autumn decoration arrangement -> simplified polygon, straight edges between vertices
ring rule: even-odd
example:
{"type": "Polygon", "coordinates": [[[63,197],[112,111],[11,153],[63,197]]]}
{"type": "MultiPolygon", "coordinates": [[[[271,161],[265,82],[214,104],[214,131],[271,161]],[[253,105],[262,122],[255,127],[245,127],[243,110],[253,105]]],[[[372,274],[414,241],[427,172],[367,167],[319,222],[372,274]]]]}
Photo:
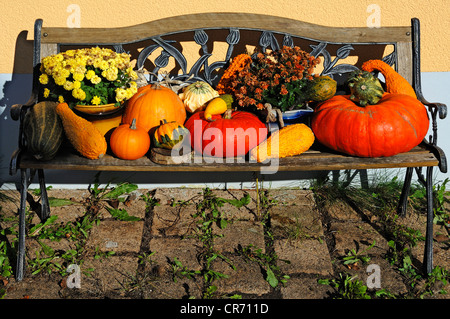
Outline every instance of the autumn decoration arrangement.
{"type": "Polygon", "coordinates": [[[45,161],[54,158],[65,138],[81,156],[94,160],[103,158],[107,153],[122,160],[138,160],[154,149],[176,150],[188,145],[196,155],[219,158],[244,157],[249,161],[262,162],[275,158],[297,156],[307,151],[317,142],[337,152],[360,157],[385,157],[408,151],[420,143],[428,131],[429,121],[426,109],[417,99],[411,85],[387,64],[380,60],[371,60],[363,63],[361,69],[350,73],[347,82],[348,95],[336,95],[337,82],[330,77],[315,73],[320,60],[297,47],[284,47],[277,51],[257,52],[252,55],[245,53],[234,56],[215,87],[201,80],[174,88],[161,82],[144,85],[138,88],[135,81],[137,76],[131,65],[129,54],[117,54],[109,49],[94,48],[67,51],[42,59],[40,71],[40,101],[24,117],[24,135],[29,152],[37,159],[45,161]],[[309,126],[303,123],[291,124],[270,132],[260,111],[271,107],[282,112],[304,108],[306,105],[314,109],[309,126]],[[76,105],[101,107],[108,104],[124,108],[116,122],[109,122],[107,129],[77,110],[76,105]],[[381,72],[385,79],[385,86],[373,75],[373,71],[381,72]]]}

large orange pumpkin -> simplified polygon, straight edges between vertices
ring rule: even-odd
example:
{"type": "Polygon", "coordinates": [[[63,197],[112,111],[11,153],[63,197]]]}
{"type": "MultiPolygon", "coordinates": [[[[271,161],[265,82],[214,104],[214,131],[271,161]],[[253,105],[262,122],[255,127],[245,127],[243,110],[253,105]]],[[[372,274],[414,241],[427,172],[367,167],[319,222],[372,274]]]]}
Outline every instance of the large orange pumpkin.
{"type": "Polygon", "coordinates": [[[385,157],[408,151],[422,142],[429,128],[429,120],[426,108],[420,101],[408,95],[385,93],[377,104],[362,107],[356,104],[347,96],[337,95],[322,103],[315,110],[311,122],[311,127],[317,140],[331,149],[354,156],[367,157],[385,157]]]}
{"type": "Polygon", "coordinates": [[[175,121],[182,126],[186,119],[186,112],[185,107],[182,101],[175,92],[168,88],[157,84],[151,84],[139,88],[138,91],[128,102],[121,121],[126,124],[131,124],[134,118],[136,119],[136,126],[140,127],[147,131],[150,131],[159,125],[161,120],[166,119],[168,122],[175,121]]]}

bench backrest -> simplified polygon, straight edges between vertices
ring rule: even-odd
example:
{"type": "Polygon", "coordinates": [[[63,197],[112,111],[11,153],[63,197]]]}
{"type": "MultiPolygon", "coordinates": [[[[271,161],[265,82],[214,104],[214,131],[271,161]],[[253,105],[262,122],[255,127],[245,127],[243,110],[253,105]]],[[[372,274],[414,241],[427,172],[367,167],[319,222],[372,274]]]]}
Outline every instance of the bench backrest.
{"type": "MultiPolygon", "coordinates": [[[[413,18],[411,26],[370,28],[356,27],[348,28],[323,26],[280,17],[257,14],[235,13],[204,13],[178,16],[126,27],[114,28],[75,28],[45,27],[42,20],[37,20],[35,26],[35,38],[34,67],[38,64],[43,57],[63,51],[67,48],[97,46],[114,48],[117,52],[129,52],[136,60],[137,68],[142,67],[155,74],[167,67],[171,68],[168,72],[177,79],[184,80],[190,77],[190,81],[201,79],[214,85],[220,79],[220,73],[231,57],[258,46],[263,50],[295,45],[317,57],[321,57],[322,63],[320,71],[323,75],[329,75],[340,83],[346,78],[346,74],[370,59],[382,59],[392,66],[416,88],[420,88],[419,21],[413,18]]],[[[151,81],[156,79],[151,75],[151,81]]]]}

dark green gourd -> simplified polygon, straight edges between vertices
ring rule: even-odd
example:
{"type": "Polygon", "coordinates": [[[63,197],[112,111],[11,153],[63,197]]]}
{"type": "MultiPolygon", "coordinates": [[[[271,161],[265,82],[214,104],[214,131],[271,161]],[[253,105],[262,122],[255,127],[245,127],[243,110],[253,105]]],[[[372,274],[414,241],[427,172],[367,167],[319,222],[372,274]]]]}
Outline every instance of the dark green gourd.
{"type": "Polygon", "coordinates": [[[58,103],[48,101],[44,101],[36,104],[30,109],[27,112],[24,118],[23,127],[23,131],[25,138],[28,152],[39,160],[46,161],[54,158],[62,142],[64,134],[61,120],[55,110],[58,103]]]}

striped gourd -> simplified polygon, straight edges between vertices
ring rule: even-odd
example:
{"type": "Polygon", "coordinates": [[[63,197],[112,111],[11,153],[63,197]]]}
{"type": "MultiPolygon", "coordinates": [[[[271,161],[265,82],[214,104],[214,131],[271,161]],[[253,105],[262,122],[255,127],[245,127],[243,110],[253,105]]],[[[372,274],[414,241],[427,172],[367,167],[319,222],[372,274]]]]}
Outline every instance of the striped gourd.
{"type": "Polygon", "coordinates": [[[63,126],[61,121],[55,110],[58,102],[44,101],[36,104],[30,109],[27,112],[24,118],[23,127],[23,131],[26,142],[27,149],[29,153],[39,160],[46,161],[54,158],[63,140],[63,126]]]}

